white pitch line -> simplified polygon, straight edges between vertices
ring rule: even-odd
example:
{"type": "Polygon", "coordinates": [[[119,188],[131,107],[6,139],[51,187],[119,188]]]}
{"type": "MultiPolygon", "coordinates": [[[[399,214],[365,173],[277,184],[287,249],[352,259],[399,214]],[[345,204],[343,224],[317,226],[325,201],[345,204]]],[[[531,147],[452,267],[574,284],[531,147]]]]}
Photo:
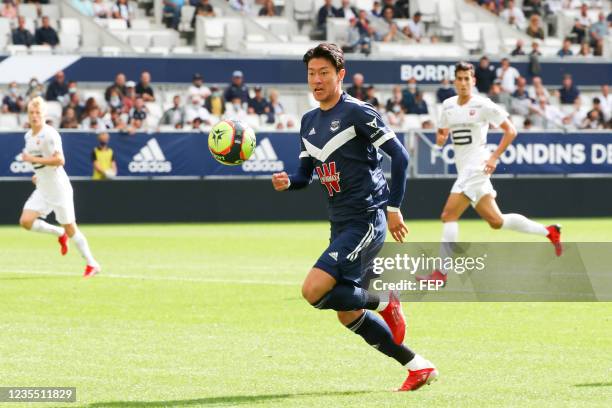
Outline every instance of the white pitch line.
{"type": "MultiPolygon", "coordinates": [[[[300,282],[280,281],[245,279],[232,279],[210,278],[197,278],[187,277],[165,276],[135,275],[126,275],[107,273],[103,271],[98,275],[96,275],[95,279],[105,278],[120,279],[146,280],[153,281],[166,281],[189,282],[212,283],[242,284],[253,285],[268,285],[291,286],[299,286],[300,282]]],[[[50,272],[24,270],[6,269],[0,269],[0,274],[38,275],[51,276],[81,277],[78,273],[50,272]]]]}

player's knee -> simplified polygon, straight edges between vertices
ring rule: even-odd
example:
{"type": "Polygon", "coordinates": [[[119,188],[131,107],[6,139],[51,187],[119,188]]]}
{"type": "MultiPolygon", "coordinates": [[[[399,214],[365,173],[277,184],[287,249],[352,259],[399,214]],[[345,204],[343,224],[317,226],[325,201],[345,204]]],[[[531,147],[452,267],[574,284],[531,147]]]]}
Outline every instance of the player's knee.
{"type": "Polygon", "coordinates": [[[76,232],[76,226],[73,224],[69,224],[67,225],[63,225],[65,232],[69,237],[73,237],[76,232]]]}
{"type": "Polygon", "coordinates": [[[354,311],[339,311],[337,312],[337,316],[339,321],[342,325],[346,326],[358,319],[364,312],[363,310],[358,310],[354,311]]]}
{"type": "Polygon", "coordinates": [[[455,215],[448,211],[443,211],[441,214],[440,218],[442,222],[448,222],[455,221],[458,219],[455,215]]]}
{"type": "Polygon", "coordinates": [[[302,286],[302,295],[305,300],[309,303],[314,306],[322,299],[326,292],[312,283],[305,282],[302,286]]]}
{"type": "Polygon", "coordinates": [[[34,220],[30,218],[22,216],[19,221],[20,226],[23,228],[27,230],[30,230],[32,227],[34,220]]]}
{"type": "Polygon", "coordinates": [[[503,224],[503,220],[500,216],[500,218],[494,218],[487,220],[487,221],[489,225],[492,229],[501,229],[503,224]]]}

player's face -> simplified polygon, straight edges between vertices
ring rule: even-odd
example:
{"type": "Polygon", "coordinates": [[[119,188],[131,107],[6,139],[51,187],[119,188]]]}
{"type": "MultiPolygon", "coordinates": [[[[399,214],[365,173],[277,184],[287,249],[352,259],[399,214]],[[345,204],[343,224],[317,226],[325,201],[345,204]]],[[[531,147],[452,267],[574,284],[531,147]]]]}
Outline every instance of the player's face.
{"type": "Polygon", "coordinates": [[[455,87],[458,95],[463,97],[470,96],[472,87],[474,84],[474,78],[471,73],[471,71],[462,71],[464,70],[455,72],[455,87]]]}
{"type": "Polygon", "coordinates": [[[42,126],[43,122],[42,112],[40,107],[38,106],[31,106],[29,110],[28,111],[28,115],[29,121],[31,126],[35,127],[39,127],[42,126]]]}
{"type": "Polygon", "coordinates": [[[312,92],[315,99],[319,102],[323,102],[331,100],[341,92],[341,83],[345,74],[345,70],[341,69],[338,73],[331,62],[324,58],[312,58],[308,64],[308,81],[309,87],[312,92]]]}

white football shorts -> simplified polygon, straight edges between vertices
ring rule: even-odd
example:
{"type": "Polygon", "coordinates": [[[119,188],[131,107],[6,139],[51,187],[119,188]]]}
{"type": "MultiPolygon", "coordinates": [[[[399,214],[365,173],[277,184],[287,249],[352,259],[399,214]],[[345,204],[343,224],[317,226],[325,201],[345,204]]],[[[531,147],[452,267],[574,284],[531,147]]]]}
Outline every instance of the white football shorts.
{"type": "Polygon", "coordinates": [[[58,202],[49,202],[38,189],[35,189],[24,205],[24,209],[35,211],[41,214],[44,219],[53,211],[57,220],[62,225],[71,224],[75,222],[75,215],[74,204],[72,199],[72,195],[69,195],[64,199],[58,202]]]}
{"type": "Polygon", "coordinates": [[[466,171],[464,174],[460,174],[458,178],[452,186],[451,193],[462,193],[470,199],[472,207],[476,207],[481,198],[488,194],[495,198],[497,194],[490,180],[490,175],[487,175],[482,169],[475,169],[470,171],[466,171]]]}

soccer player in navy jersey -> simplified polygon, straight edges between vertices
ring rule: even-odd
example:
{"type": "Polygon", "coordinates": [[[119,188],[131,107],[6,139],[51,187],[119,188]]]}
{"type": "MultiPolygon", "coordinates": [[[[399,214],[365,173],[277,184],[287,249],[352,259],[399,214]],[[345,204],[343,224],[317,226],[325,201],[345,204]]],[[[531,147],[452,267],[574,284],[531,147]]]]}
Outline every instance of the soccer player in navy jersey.
{"type": "Polygon", "coordinates": [[[385,240],[387,227],[396,241],[402,242],[408,232],[399,209],[404,195],[408,160],[407,152],[373,107],[342,92],[342,82],[346,74],[343,51],[334,44],[323,43],[305,53],[303,60],[307,67],[308,84],[320,106],[306,113],[302,118],[300,132],[301,141],[300,166],[295,174],[277,173],[272,176],[273,187],[278,191],[300,189],[309,185],[315,171],[327,198],[331,228],[330,244],[307,275],[302,287],[302,295],[314,308],[335,310],[341,323],[379,351],[396,360],[408,369],[408,376],[399,391],[415,390],[437,378],[438,373],[434,365],[402,344],[405,333],[405,321],[399,300],[393,292],[385,299],[367,291],[367,277],[374,258],[385,240]],[[390,190],[381,167],[381,156],[377,149],[381,149],[391,157],[393,182],[390,190]],[[382,316],[382,320],[372,311],[376,311],[382,316]]]}

